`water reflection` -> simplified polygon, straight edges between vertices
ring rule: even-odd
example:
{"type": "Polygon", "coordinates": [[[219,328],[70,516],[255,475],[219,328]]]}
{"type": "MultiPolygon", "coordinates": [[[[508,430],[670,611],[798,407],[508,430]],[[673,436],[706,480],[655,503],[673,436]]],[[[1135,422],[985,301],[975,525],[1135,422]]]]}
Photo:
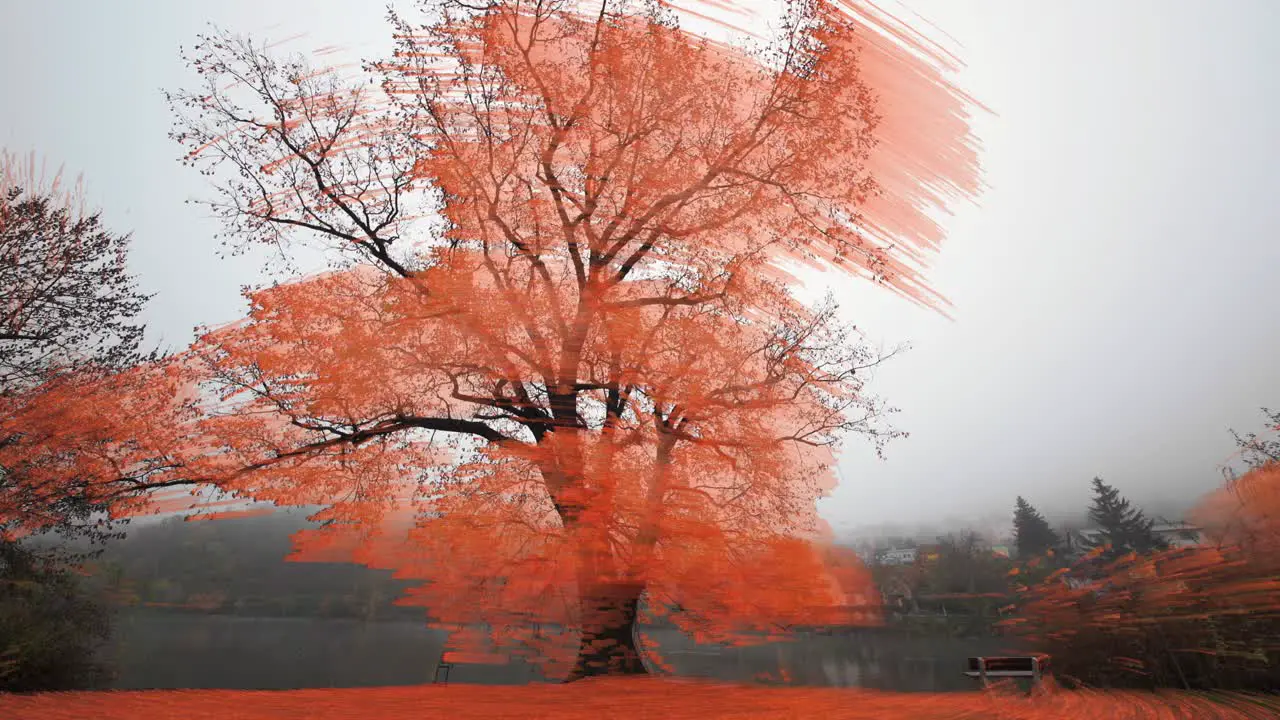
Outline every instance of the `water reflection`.
{"type": "Polygon", "coordinates": [[[657,631],[661,655],[679,675],[704,677],[737,682],[769,682],[813,686],[859,687],[911,692],[940,692],[973,690],[973,681],[962,674],[968,656],[1002,654],[1013,650],[997,638],[947,638],[913,636],[892,629],[875,628],[854,630],[830,635],[802,633],[787,641],[747,647],[727,647],[698,645],[676,631],[657,631]]]}
{"type": "MultiPolygon", "coordinates": [[[[177,688],[282,689],[289,688],[382,686],[431,683],[447,636],[420,623],[400,621],[370,622],[301,618],[260,618],[188,614],[157,611],[130,611],[119,616],[114,643],[105,652],[118,671],[113,689],[177,688]]],[[[997,639],[926,638],[885,629],[867,629],[832,635],[800,634],[792,640],[745,647],[698,644],[674,629],[648,628],[645,633],[656,643],[658,655],[679,675],[739,682],[760,682],[927,692],[973,690],[973,682],[962,675],[966,656],[1004,653],[1010,649],[997,639]]],[[[449,673],[449,682],[499,684],[546,681],[534,667],[517,659],[506,665],[456,664],[449,673]]],[[[567,632],[565,645],[576,647],[576,639],[567,632]]]]}

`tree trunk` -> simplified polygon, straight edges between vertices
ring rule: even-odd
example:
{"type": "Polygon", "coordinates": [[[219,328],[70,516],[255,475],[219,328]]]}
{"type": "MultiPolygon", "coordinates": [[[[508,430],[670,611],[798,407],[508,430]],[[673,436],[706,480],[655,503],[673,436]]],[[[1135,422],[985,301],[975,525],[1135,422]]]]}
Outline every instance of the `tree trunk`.
{"type": "Polygon", "coordinates": [[[587,677],[610,675],[634,675],[647,673],[635,641],[635,625],[641,588],[633,585],[616,585],[590,589],[582,595],[582,633],[575,663],[565,682],[570,682],[587,677]]]}

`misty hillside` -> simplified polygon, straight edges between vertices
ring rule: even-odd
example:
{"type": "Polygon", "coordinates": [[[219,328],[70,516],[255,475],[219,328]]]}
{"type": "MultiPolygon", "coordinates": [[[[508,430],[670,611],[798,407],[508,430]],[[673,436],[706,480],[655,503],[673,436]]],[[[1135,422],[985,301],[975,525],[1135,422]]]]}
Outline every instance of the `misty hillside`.
{"type": "Polygon", "coordinates": [[[88,564],[91,584],[107,593],[120,606],[167,606],[190,611],[267,617],[338,617],[372,619],[422,619],[423,609],[399,607],[392,604],[413,582],[394,580],[390,571],[376,570],[355,564],[295,562],[284,559],[292,552],[290,536],[298,530],[315,526],[298,513],[278,512],[272,515],[189,522],[177,517],[155,523],[128,527],[125,538],[109,542],[103,551],[88,564]]]}

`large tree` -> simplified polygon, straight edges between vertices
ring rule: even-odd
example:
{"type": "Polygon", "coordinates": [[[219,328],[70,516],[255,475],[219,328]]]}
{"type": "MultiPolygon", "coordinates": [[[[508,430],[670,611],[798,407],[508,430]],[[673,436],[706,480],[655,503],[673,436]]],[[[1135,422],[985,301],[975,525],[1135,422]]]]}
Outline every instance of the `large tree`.
{"type": "Polygon", "coordinates": [[[1014,518],[1015,543],[1018,557],[1025,560],[1044,555],[1058,546],[1060,539],[1050,526],[1042,514],[1023,498],[1019,495],[1016,499],[1014,518]]]}
{"type": "Polygon", "coordinates": [[[103,496],[122,500],[134,487],[197,484],[276,503],[322,505],[323,529],[298,537],[302,556],[353,559],[429,580],[410,597],[456,631],[454,643],[524,651],[572,676],[641,671],[633,638],[644,595],[655,612],[672,607],[681,626],[720,636],[793,624],[848,593],[812,541],[824,534],[815,501],[832,487],[832,449],[850,433],[888,440],[883,405],[864,390],[864,376],[879,360],[838,317],[833,301],[806,305],[792,294],[799,271],[817,269],[868,280],[930,307],[942,304],[921,276],[920,261],[940,238],[928,208],[977,188],[962,98],[940,78],[937,55],[899,28],[876,27],[873,15],[822,2],[793,4],[777,43],[756,55],[690,35],[666,11],[607,2],[584,12],[562,3],[447,5],[421,28],[393,15],[398,50],[366,70],[382,82],[345,82],[225,33],[205,37],[189,58],[207,85],[171,95],[179,115],[175,137],[219,184],[212,206],[236,241],[287,249],[299,241],[330,250],[334,272],[252,292],[246,321],[209,332],[175,363],[109,378],[117,406],[67,405],[59,422],[96,419],[66,437],[67,445],[96,448],[99,463],[76,470],[120,478],[103,486],[103,496]],[[529,620],[569,623],[581,632],[567,652],[527,632],[529,620]]]}

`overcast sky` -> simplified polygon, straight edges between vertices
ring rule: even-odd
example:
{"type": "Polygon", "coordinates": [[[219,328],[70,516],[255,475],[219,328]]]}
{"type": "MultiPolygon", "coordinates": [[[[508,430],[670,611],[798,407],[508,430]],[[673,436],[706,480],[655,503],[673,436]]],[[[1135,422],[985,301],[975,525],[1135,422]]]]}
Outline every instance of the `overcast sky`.
{"type": "MultiPolygon", "coordinates": [[[[837,288],[849,314],[876,343],[913,345],[879,372],[873,388],[901,410],[894,422],[912,436],[889,446],[886,462],[855,439],[841,460],[842,486],[822,508],[837,527],[1010,514],[1017,493],[1052,514],[1085,508],[1090,478],[1100,474],[1142,505],[1183,504],[1219,482],[1218,468],[1234,450],[1227,428],[1257,429],[1260,405],[1280,406],[1280,328],[1274,284],[1280,274],[1280,200],[1280,72],[1280,4],[1271,0],[1204,2],[1164,0],[905,0],[918,25],[957,53],[967,65],[956,80],[996,113],[975,120],[989,191],[946,221],[950,234],[930,276],[955,306],[951,322],[868,288],[837,288]]],[[[255,258],[218,259],[217,225],[184,199],[209,195],[201,177],[179,165],[161,89],[195,84],[177,55],[209,23],[273,40],[307,34],[287,47],[300,51],[340,44],[360,56],[380,55],[390,44],[380,1],[222,0],[212,3],[43,0],[9,5],[0,28],[0,48],[7,70],[0,77],[0,144],[15,152],[37,151],[51,163],[84,175],[91,203],[104,208],[110,226],[134,231],[134,266],[155,299],[147,316],[156,337],[182,347],[196,324],[234,321],[244,310],[239,287],[260,281],[255,258]]]]}

